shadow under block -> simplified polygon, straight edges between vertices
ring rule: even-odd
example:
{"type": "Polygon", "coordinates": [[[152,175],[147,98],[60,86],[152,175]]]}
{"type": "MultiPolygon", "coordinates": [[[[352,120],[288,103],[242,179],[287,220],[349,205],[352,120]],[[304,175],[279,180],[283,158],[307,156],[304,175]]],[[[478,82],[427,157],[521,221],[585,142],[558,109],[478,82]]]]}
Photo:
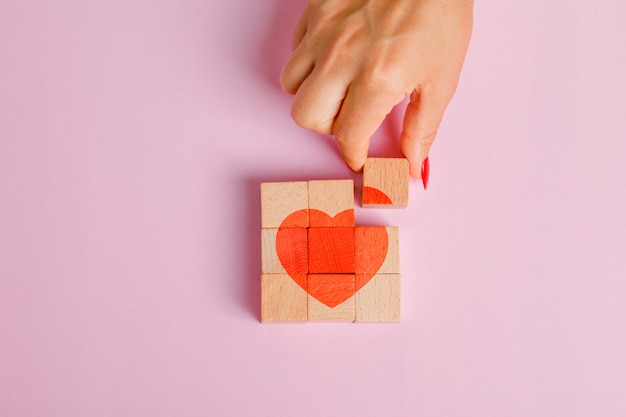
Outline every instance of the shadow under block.
{"type": "Polygon", "coordinates": [[[354,295],[356,278],[354,274],[309,274],[307,279],[308,283],[308,320],[313,321],[354,321],[356,316],[355,301],[354,295]]]}
{"type": "Polygon", "coordinates": [[[354,226],[354,184],[352,180],[310,180],[308,183],[308,200],[309,216],[310,220],[309,227],[350,227],[354,226]]]}
{"type": "MultiPolygon", "coordinates": [[[[360,291],[355,294],[355,322],[399,322],[401,317],[400,307],[401,291],[401,281],[400,274],[376,274],[360,291]]],[[[359,280],[358,274],[356,279],[359,280]]]]}
{"type": "Polygon", "coordinates": [[[308,293],[303,289],[287,274],[261,274],[261,321],[266,322],[277,321],[281,322],[288,321],[307,321],[308,317],[308,293]]]}
{"type": "Polygon", "coordinates": [[[277,182],[261,183],[261,218],[262,228],[297,227],[308,227],[309,223],[308,218],[308,183],[304,181],[296,182],[277,182]],[[295,212],[300,210],[304,211],[298,216],[290,216],[295,212]],[[284,222],[287,217],[292,221],[284,222]]]}
{"type": "Polygon", "coordinates": [[[284,228],[280,229],[261,229],[262,251],[262,273],[281,273],[306,274],[308,271],[308,260],[307,229],[301,228],[284,228]]]}
{"type": "Polygon", "coordinates": [[[399,240],[399,228],[394,226],[358,226],[354,228],[355,240],[355,273],[359,274],[368,273],[400,273],[399,240]],[[382,262],[376,261],[382,258],[382,262]]]}
{"type": "Polygon", "coordinates": [[[343,273],[354,273],[355,269],[355,252],[354,227],[320,227],[320,228],[308,228],[308,272],[313,274],[318,273],[324,274],[343,273]]]}
{"type": "Polygon", "coordinates": [[[407,158],[368,158],[365,163],[363,170],[362,207],[369,207],[380,208],[391,207],[404,207],[408,206],[409,200],[409,164],[407,158]]]}

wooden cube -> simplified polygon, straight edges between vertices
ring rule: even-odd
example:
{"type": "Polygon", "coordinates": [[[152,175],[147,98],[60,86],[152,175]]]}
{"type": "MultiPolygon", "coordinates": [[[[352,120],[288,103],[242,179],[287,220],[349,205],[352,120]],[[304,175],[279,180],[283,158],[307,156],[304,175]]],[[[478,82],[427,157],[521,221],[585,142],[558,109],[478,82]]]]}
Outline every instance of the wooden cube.
{"type": "Polygon", "coordinates": [[[400,273],[399,244],[399,228],[390,226],[358,226],[354,228],[355,238],[355,273],[400,273]],[[382,264],[379,264],[374,261],[383,258],[382,264]]]}
{"type": "Polygon", "coordinates": [[[309,227],[349,227],[354,226],[354,184],[352,180],[312,180],[308,182],[308,189],[309,227]]]}
{"type": "MultiPolygon", "coordinates": [[[[377,274],[355,294],[355,321],[360,322],[396,322],[400,321],[401,313],[400,315],[401,283],[400,274],[377,274]]],[[[359,275],[356,276],[358,286],[359,275]]]]}
{"type": "Polygon", "coordinates": [[[308,256],[307,229],[303,228],[285,228],[281,229],[261,229],[262,241],[262,273],[289,273],[306,274],[308,271],[308,256]]]}
{"type": "Polygon", "coordinates": [[[409,200],[409,164],[407,158],[368,158],[365,163],[363,170],[362,206],[366,207],[383,208],[387,207],[394,208],[407,207],[409,200]]]}
{"type": "MultiPolygon", "coordinates": [[[[302,288],[287,274],[262,274],[261,279],[261,322],[307,321],[308,317],[308,293],[302,288]]],[[[301,278],[306,281],[306,274],[301,278]]]]}
{"type": "Polygon", "coordinates": [[[335,273],[354,273],[355,264],[354,231],[354,227],[326,227],[322,228],[308,228],[308,272],[313,274],[318,273],[326,274],[335,273]]]}
{"type": "Polygon", "coordinates": [[[308,320],[313,321],[355,321],[355,297],[354,295],[356,278],[354,274],[309,274],[307,279],[308,283],[308,320]]]}
{"type": "Polygon", "coordinates": [[[297,227],[308,227],[309,223],[308,214],[308,183],[305,181],[297,182],[270,182],[261,184],[261,212],[262,228],[297,227]]]}

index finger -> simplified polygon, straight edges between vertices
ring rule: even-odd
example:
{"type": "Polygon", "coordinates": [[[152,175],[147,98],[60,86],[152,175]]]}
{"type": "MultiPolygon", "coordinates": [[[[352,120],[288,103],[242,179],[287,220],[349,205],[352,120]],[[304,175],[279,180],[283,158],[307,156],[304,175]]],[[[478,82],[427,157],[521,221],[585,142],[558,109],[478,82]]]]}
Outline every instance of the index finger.
{"type": "Polygon", "coordinates": [[[404,92],[398,92],[379,86],[371,82],[353,82],[348,88],[345,98],[332,127],[342,158],[351,169],[356,172],[361,171],[367,157],[371,137],[394,107],[404,99],[404,92]]]}

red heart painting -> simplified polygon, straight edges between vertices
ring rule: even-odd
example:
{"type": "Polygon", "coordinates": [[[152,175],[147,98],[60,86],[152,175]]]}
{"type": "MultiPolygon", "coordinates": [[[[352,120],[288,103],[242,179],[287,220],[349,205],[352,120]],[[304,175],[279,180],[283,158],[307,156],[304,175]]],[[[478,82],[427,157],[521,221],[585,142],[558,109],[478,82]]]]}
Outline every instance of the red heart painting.
{"type": "Polygon", "coordinates": [[[382,191],[376,188],[372,187],[364,186],[363,189],[363,204],[378,205],[393,205],[392,200],[382,191]]]}
{"type": "Polygon", "coordinates": [[[354,226],[345,227],[353,220],[354,210],[346,210],[333,217],[321,211],[313,209],[304,209],[293,212],[283,220],[276,237],[276,249],[279,260],[291,278],[302,288],[315,298],[332,309],[347,300],[369,282],[386,260],[388,248],[388,236],[385,227],[371,227],[367,234],[354,233],[354,226]],[[316,280],[316,285],[309,287],[307,277],[308,272],[317,275],[328,274],[327,279],[316,280]],[[297,227],[286,227],[293,224],[304,224],[300,221],[307,216],[311,219],[311,224],[324,226],[311,228],[297,227]],[[354,285],[347,283],[350,276],[356,276],[354,285]]]}

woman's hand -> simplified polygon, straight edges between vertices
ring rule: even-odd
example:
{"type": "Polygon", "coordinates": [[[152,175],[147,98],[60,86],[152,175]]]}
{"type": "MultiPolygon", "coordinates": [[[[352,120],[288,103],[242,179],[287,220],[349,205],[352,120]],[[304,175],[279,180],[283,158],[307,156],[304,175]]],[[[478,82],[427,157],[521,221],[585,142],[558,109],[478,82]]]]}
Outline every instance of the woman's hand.
{"type": "Polygon", "coordinates": [[[410,163],[411,175],[420,179],[422,162],[427,157],[445,110],[456,88],[472,30],[473,0],[310,0],[295,29],[292,55],[286,64],[281,75],[281,85],[285,91],[295,95],[292,107],[292,118],[301,126],[323,134],[335,135],[342,157],[353,171],[360,171],[367,156],[370,138],[393,108],[409,94],[410,102],[406,110],[401,138],[401,151],[410,163]]]}

